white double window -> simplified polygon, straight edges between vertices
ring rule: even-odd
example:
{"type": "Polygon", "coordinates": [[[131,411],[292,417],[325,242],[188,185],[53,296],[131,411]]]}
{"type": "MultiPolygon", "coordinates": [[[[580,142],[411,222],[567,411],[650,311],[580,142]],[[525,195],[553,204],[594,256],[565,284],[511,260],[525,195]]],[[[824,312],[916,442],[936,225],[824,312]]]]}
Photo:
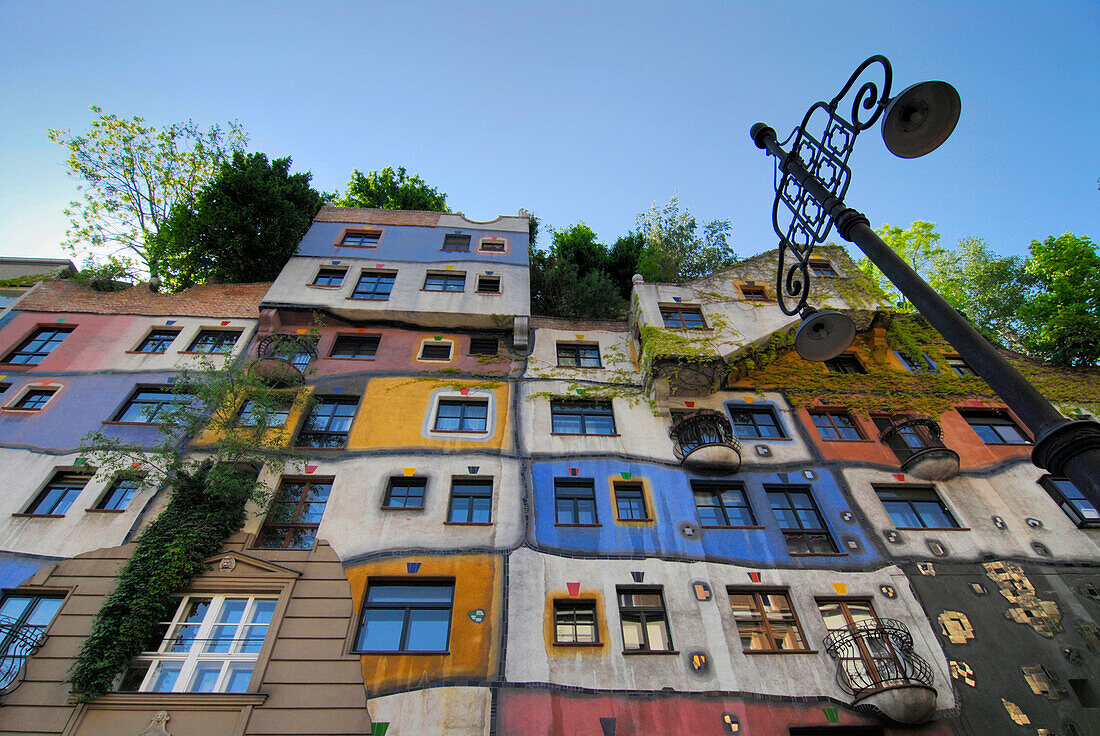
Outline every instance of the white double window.
{"type": "Polygon", "coordinates": [[[122,691],[237,693],[246,692],[278,602],[275,597],[220,595],[192,595],[182,599],[171,621],[161,623],[156,648],[142,653],[131,664],[119,686],[122,691]]]}

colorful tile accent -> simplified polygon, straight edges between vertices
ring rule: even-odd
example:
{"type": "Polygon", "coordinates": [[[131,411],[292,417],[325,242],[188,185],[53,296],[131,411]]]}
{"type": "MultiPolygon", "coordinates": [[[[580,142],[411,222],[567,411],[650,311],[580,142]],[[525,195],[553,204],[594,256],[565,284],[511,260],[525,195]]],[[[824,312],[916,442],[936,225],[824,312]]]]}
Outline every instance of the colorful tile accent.
{"type": "Polygon", "coordinates": [[[406,567],[408,574],[417,574],[422,564],[421,562],[407,562],[406,567]]]}
{"type": "Polygon", "coordinates": [[[580,586],[580,582],[567,582],[566,585],[568,593],[571,597],[575,597],[579,595],[580,586]]]}

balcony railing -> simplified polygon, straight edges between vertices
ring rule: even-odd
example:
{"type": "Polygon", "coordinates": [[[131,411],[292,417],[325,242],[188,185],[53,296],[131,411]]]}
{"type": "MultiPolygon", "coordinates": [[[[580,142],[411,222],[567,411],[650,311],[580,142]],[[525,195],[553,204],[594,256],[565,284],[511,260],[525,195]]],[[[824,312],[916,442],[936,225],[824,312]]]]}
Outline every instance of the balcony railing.
{"type": "Polygon", "coordinates": [[[0,614],[0,646],[5,647],[0,656],[0,695],[6,694],[18,687],[17,677],[26,659],[44,643],[46,637],[44,631],[38,627],[27,625],[19,625],[18,620],[0,614]]]}
{"type": "Polygon", "coordinates": [[[682,465],[704,469],[733,471],[741,465],[741,445],[735,437],[729,420],[721,413],[713,410],[701,409],[679,419],[669,430],[669,436],[674,442],[674,452],[682,465]]]}
{"type": "Polygon", "coordinates": [[[922,416],[903,416],[879,422],[881,432],[879,439],[893,450],[898,459],[902,470],[925,480],[945,480],[955,476],[959,469],[959,455],[944,445],[942,429],[934,419],[922,416]]]}

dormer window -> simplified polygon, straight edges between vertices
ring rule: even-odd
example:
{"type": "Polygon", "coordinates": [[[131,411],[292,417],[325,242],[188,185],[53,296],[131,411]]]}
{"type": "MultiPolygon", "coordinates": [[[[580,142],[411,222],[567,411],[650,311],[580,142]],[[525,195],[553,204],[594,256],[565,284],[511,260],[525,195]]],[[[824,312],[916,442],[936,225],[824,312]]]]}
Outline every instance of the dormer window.
{"type": "Polygon", "coordinates": [[[740,289],[745,300],[752,301],[767,301],[767,296],[763,286],[751,285],[740,285],[740,289]]]}

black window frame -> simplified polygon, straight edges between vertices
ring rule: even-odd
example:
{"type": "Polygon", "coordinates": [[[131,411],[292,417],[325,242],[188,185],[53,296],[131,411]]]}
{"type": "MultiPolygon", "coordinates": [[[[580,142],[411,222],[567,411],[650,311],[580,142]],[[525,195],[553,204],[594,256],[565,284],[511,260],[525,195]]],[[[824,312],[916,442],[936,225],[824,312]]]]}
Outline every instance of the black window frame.
{"type": "Polygon", "coordinates": [[[809,412],[812,423],[821,439],[825,441],[841,441],[848,442],[863,441],[867,439],[849,411],[845,410],[820,409],[809,412]],[[845,419],[848,423],[847,427],[837,425],[837,418],[845,419]],[[855,436],[843,437],[844,430],[850,430],[855,436]],[[834,432],[836,436],[827,436],[828,431],[834,432]]]}
{"type": "MultiPolygon", "coordinates": [[[[645,490],[645,484],[640,481],[629,480],[615,480],[611,482],[616,520],[620,522],[652,522],[653,518],[645,490]],[[626,500],[633,501],[640,501],[642,516],[632,515],[624,516],[620,495],[620,491],[624,491],[630,495],[626,500]]],[[[632,514],[636,512],[636,508],[630,507],[632,514]]]]}
{"type": "Polygon", "coordinates": [[[758,528],[759,524],[745,485],[739,482],[698,481],[692,480],[690,484],[697,515],[702,528],[728,528],[733,529],[758,528]],[[716,509],[713,513],[714,520],[725,522],[720,524],[707,524],[701,509],[716,509]],[[742,522],[747,514],[749,524],[734,524],[731,510],[744,510],[737,514],[742,522]],[[726,493],[739,494],[741,503],[726,503],[726,493]],[[699,500],[711,500],[717,502],[701,505],[699,500]]]}
{"type": "Polygon", "coordinates": [[[594,479],[569,477],[567,478],[554,478],[554,512],[555,526],[570,527],[591,527],[600,526],[594,479]],[[591,522],[582,522],[582,503],[591,507],[591,522]],[[563,521],[562,513],[562,501],[568,502],[568,514],[563,521]]]}
{"type": "Polygon", "coordinates": [[[92,477],[93,473],[83,473],[71,471],[55,471],[51,478],[35,497],[23,513],[29,516],[64,516],[79,496],[86,488],[92,477]],[[60,489],[64,489],[63,493],[44,511],[44,506],[50,498],[51,491],[55,491],[60,489]]]}
{"type": "Polygon", "coordinates": [[[944,359],[950,369],[959,377],[978,377],[978,375],[965,359],[957,355],[945,355],[944,359]]]}
{"type": "Polygon", "coordinates": [[[873,484],[873,490],[897,530],[942,530],[963,528],[950,508],[946,505],[933,485],[917,485],[873,484]],[[934,503],[943,515],[950,523],[946,526],[929,524],[925,514],[918,505],[934,503]],[[903,516],[896,516],[891,505],[903,505],[920,524],[917,525],[899,523],[903,516]],[[884,497],[885,493],[898,497],[884,497]]]}
{"type": "Polygon", "coordinates": [[[837,374],[860,375],[867,373],[866,367],[855,353],[843,353],[835,357],[823,362],[828,372],[837,374]]]}
{"type": "Polygon", "coordinates": [[[489,400],[480,398],[476,399],[461,397],[448,397],[438,399],[432,428],[432,432],[442,432],[472,434],[488,434],[491,424],[489,400]],[[439,425],[441,419],[459,419],[459,425],[458,429],[441,429],[439,425]],[[458,407],[460,410],[457,417],[442,417],[442,410],[444,406],[451,407],[458,407]],[[469,410],[476,407],[484,407],[484,418],[472,415],[467,416],[469,410]],[[481,420],[483,424],[482,428],[469,428],[465,426],[468,420],[481,420]]]}
{"type": "Polygon", "coordinates": [[[201,329],[184,352],[211,355],[227,355],[231,353],[244,332],[240,330],[208,329],[201,329]],[[231,341],[226,341],[226,336],[233,336],[231,341]],[[211,349],[195,349],[201,347],[208,347],[211,349]]]}
{"type": "Polygon", "coordinates": [[[170,408],[174,404],[184,403],[186,397],[174,393],[170,385],[156,386],[137,386],[111,421],[129,424],[156,424],[162,421],[160,416],[166,408],[170,408]],[[133,408],[148,406],[155,407],[150,414],[145,414],[144,409],[140,410],[143,417],[142,422],[126,418],[133,408]],[[144,400],[139,400],[142,395],[168,396],[168,399],[144,400]]]}
{"type": "Polygon", "coordinates": [[[171,345],[180,334],[181,329],[167,328],[154,328],[149,331],[133,352],[147,354],[166,354],[171,345]],[[152,347],[160,348],[158,349],[147,349],[152,347]]]}
{"type": "Polygon", "coordinates": [[[792,556],[833,556],[841,554],[832,533],[827,524],[810,487],[806,485],[765,484],[764,490],[768,500],[769,507],[788,546],[788,553],[792,556]],[[806,526],[798,512],[813,511],[819,526],[806,526]],[[792,501],[791,494],[804,495],[809,501],[809,508],[796,506],[792,501]],[[791,512],[798,526],[785,526],[780,511],[791,512]],[[777,509],[772,494],[782,494],[789,504],[786,508],[777,509]],[[828,549],[815,548],[822,539],[828,544],[828,549]]]}
{"type": "Polygon", "coordinates": [[[386,510],[424,510],[425,502],[427,483],[427,477],[421,476],[392,476],[388,479],[381,509],[386,510]],[[412,505],[407,502],[411,499],[418,499],[418,505],[412,505]],[[393,503],[398,496],[406,503],[398,504],[393,503]],[[412,489],[417,489],[419,493],[410,493],[412,489]],[[399,494],[395,493],[399,488],[404,491],[399,494]]]}
{"type": "Polygon", "coordinates": [[[766,290],[763,285],[751,284],[743,284],[738,287],[743,299],[747,301],[769,301],[766,290]]]}
{"type": "Polygon", "coordinates": [[[739,439],[766,440],[788,439],[789,437],[774,408],[770,406],[758,406],[742,404],[735,404],[726,406],[729,413],[735,437],[739,439]],[[773,435],[764,433],[764,428],[774,427],[777,434],[773,435]],[[759,416],[770,418],[771,423],[758,421],[759,416]],[[738,421],[738,415],[745,414],[749,421],[738,421]],[[741,433],[743,428],[746,433],[741,433]]]}
{"type": "Polygon", "coordinates": [[[257,549],[311,550],[315,547],[317,533],[327,502],[331,495],[334,478],[321,476],[282,478],[252,546],[257,549]],[[307,514],[312,513],[311,505],[322,505],[321,513],[315,521],[303,521],[307,514]],[[274,518],[278,507],[290,507],[290,514],[284,518],[274,518]],[[316,489],[324,487],[323,496],[319,501],[316,495],[316,489]],[[292,494],[285,492],[297,488],[297,493],[292,494]],[[308,545],[303,544],[303,540],[308,540],[308,545]]]}
{"type": "Polygon", "coordinates": [[[500,238],[486,238],[479,241],[478,246],[478,252],[483,253],[502,254],[507,252],[508,244],[507,240],[500,238]],[[490,245],[494,247],[486,247],[490,245]]]}
{"type": "Polygon", "coordinates": [[[101,511],[124,511],[129,505],[135,495],[140,491],[145,480],[143,475],[131,473],[119,473],[112,480],[110,485],[98,500],[94,508],[101,511]]]}
{"type": "Polygon", "coordinates": [[[554,646],[602,647],[603,643],[600,638],[598,605],[596,599],[586,598],[571,598],[555,598],[552,602],[552,622],[554,630],[554,646]],[[592,641],[582,641],[578,633],[581,627],[592,626],[592,641]],[[572,631],[572,639],[566,639],[561,638],[562,627],[572,631]]]}
{"type": "Polygon", "coordinates": [[[469,252],[472,238],[470,234],[454,233],[445,234],[441,249],[442,251],[453,252],[469,252]]]}
{"type": "Polygon", "coordinates": [[[392,293],[396,280],[398,270],[363,269],[360,274],[349,298],[370,301],[388,301],[392,293]],[[383,291],[379,288],[384,285],[387,288],[383,291]],[[369,290],[364,286],[371,286],[369,290]]]}
{"type": "Polygon", "coordinates": [[[306,447],[318,449],[344,449],[356,417],[359,397],[331,395],[315,396],[315,401],[302,423],[295,440],[295,447],[306,447]],[[328,406],[352,406],[352,411],[350,415],[338,414],[336,409],[326,417],[325,429],[307,429],[311,421],[316,415],[319,408],[328,406]],[[303,437],[313,437],[338,439],[342,440],[341,444],[303,444],[303,437]],[[348,426],[346,430],[338,431],[331,429],[335,419],[348,419],[348,426]]]}
{"type": "Polygon", "coordinates": [[[441,362],[449,362],[453,360],[454,352],[454,342],[450,340],[443,341],[425,340],[421,345],[417,358],[418,361],[441,362]],[[447,347],[447,353],[446,357],[430,357],[429,352],[442,347],[447,347]]]}
{"type": "Polygon", "coordinates": [[[452,478],[450,494],[448,502],[447,523],[458,525],[491,525],[493,521],[494,482],[492,478],[452,478]],[[488,499],[488,505],[486,509],[480,509],[476,507],[475,499],[488,499]],[[456,504],[460,501],[465,501],[469,504],[463,509],[456,504]],[[482,519],[476,518],[477,514],[482,512],[487,515],[482,519]],[[461,515],[465,515],[465,519],[457,518],[461,515]]]}
{"type": "Polygon", "coordinates": [[[347,229],[342,234],[340,240],[336,243],[336,247],[367,248],[373,248],[378,247],[381,238],[383,234],[382,230],[368,229],[347,229]]]}
{"type": "Polygon", "coordinates": [[[498,354],[500,350],[500,340],[496,337],[479,337],[475,336],[470,338],[469,355],[485,355],[494,356],[498,354]],[[492,350],[489,349],[490,343],[492,350]]]}
{"type": "Polygon", "coordinates": [[[1095,528],[1100,527],[1100,512],[1068,478],[1053,476],[1048,474],[1038,480],[1039,484],[1078,528],[1095,528]],[[1089,517],[1078,507],[1085,504],[1095,514],[1099,514],[1095,517],[1089,517]],[[1075,495],[1074,497],[1067,496],[1065,491],[1060,484],[1067,484],[1075,495]]]}
{"type": "Polygon", "coordinates": [[[466,272],[450,271],[428,271],[425,275],[425,279],[422,288],[423,291],[454,293],[463,293],[465,290],[466,276],[466,272]]]}
{"type": "Polygon", "coordinates": [[[348,268],[344,267],[320,267],[318,271],[310,285],[331,288],[336,288],[342,286],[344,280],[347,276],[348,268]],[[326,281],[323,284],[322,280],[326,281]]]}
{"type": "Polygon", "coordinates": [[[375,360],[382,335],[374,334],[337,334],[330,348],[329,357],[336,358],[366,360],[375,360]],[[368,352],[363,346],[374,346],[368,352]],[[349,348],[344,352],[338,352],[343,348],[349,348]]]}
{"type": "Polygon", "coordinates": [[[384,578],[368,581],[356,634],[353,651],[360,654],[449,654],[450,636],[454,629],[455,579],[426,579],[384,578]],[[446,645],[443,649],[408,649],[408,637],[413,610],[447,610],[450,614],[448,618],[446,645]],[[368,612],[372,610],[404,610],[402,628],[397,649],[387,650],[368,650],[361,647],[364,630],[368,620],[368,612]],[[371,603],[370,598],[371,589],[378,587],[428,587],[439,588],[450,587],[451,599],[448,604],[420,601],[394,601],[382,603],[371,603]]]}
{"type": "Polygon", "coordinates": [[[686,305],[678,304],[666,304],[658,305],[664,327],[670,329],[709,329],[705,318],[700,307],[696,305],[686,305]],[[689,320],[684,315],[698,316],[699,324],[688,324],[689,320]],[[676,318],[670,323],[670,316],[675,312],[676,318]]]}
{"type": "Polygon", "coordinates": [[[556,342],[557,367],[570,368],[603,368],[599,343],[569,342],[556,342]],[[592,354],[594,350],[594,364],[592,354]]]}
{"type": "Polygon", "coordinates": [[[618,436],[617,428],[614,417],[613,404],[610,400],[551,400],[551,426],[552,434],[566,436],[618,436]],[[581,432],[562,432],[557,430],[557,422],[560,417],[580,417],[581,432]],[[588,432],[589,417],[596,418],[610,417],[611,427],[611,432],[588,432]]]}
{"type": "Polygon", "coordinates": [[[495,275],[477,275],[475,293],[492,294],[498,294],[502,293],[502,277],[495,275]],[[494,283],[495,281],[495,288],[487,288],[494,283]]]}
{"type": "Polygon", "coordinates": [[[68,335],[74,331],[75,326],[38,325],[31,334],[5,356],[3,363],[11,365],[38,365],[60,345],[68,335]],[[43,341],[42,337],[45,335],[49,335],[43,341]]]}
{"type": "Polygon", "coordinates": [[[994,410],[977,410],[959,409],[958,412],[971,428],[986,445],[1024,446],[1033,444],[1024,430],[1006,411],[994,410]],[[1020,441],[1013,441],[1005,440],[1003,434],[994,427],[1010,427],[1020,437],[1020,441]],[[1001,441],[990,441],[977,429],[975,425],[989,428],[1001,441]]]}
{"type": "Polygon", "coordinates": [[[41,411],[59,390],[55,388],[45,387],[32,387],[25,391],[9,408],[30,412],[34,412],[41,411]]]}
{"type": "Polygon", "coordinates": [[[632,652],[661,653],[675,653],[676,649],[673,641],[667,607],[663,594],[663,586],[616,586],[616,598],[619,609],[621,633],[623,637],[623,653],[632,652]],[[656,622],[663,623],[668,646],[662,649],[654,649],[649,640],[649,624],[656,622]],[[638,623],[643,646],[639,648],[628,648],[626,643],[625,624],[628,620],[638,623]],[[624,605],[624,595],[635,595],[633,594],[656,595],[660,598],[660,606],[624,605]]]}

